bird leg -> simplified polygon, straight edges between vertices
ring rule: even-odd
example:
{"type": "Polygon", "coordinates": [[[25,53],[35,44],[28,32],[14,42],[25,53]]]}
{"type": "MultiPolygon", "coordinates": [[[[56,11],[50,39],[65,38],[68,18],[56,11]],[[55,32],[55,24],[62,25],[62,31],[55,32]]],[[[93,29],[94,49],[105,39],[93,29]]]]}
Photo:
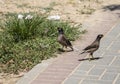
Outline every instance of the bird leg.
{"type": "Polygon", "coordinates": [[[67,46],[65,46],[65,52],[67,52],[67,46]]]}
{"type": "Polygon", "coordinates": [[[64,46],[62,46],[62,50],[64,50],[64,46]]]}
{"type": "Polygon", "coordinates": [[[93,53],[90,53],[91,57],[94,58],[93,55],[93,53]]]}
{"type": "Polygon", "coordinates": [[[91,61],[90,54],[89,56],[89,61],[91,61]]]}
{"type": "Polygon", "coordinates": [[[73,52],[74,50],[72,46],[68,46],[70,47],[73,52]]]}
{"type": "Polygon", "coordinates": [[[90,53],[89,56],[89,61],[91,61],[90,55],[91,56],[93,60],[94,56],[93,58],[93,53],[90,53]]]}

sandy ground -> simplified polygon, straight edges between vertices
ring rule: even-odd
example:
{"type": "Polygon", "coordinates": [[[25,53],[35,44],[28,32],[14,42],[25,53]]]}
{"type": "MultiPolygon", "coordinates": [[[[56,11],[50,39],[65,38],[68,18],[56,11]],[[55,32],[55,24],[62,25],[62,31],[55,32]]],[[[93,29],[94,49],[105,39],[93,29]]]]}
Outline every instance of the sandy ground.
{"type": "MultiPolygon", "coordinates": [[[[70,22],[70,23],[81,24],[79,23],[84,23],[85,21],[89,22],[94,23],[96,22],[96,18],[99,17],[103,17],[98,15],[103,12],[103,7],[108,6],[113,4],[118,5],[120,5],[120,0],[46,0],[48,1],[42,0],[0,0],[0,20],[2,20],[3,19],[5,14],[10,13],[22,13],[27,12],[25,13],[33,12],[46,13],[46,12],[50,15],[58,15],[60,16],[62,20],[66,20],[70,22]],[[94,12],[97,13],[95,17],[90,19],[88,19],[94,12]]],[[[0,74],[0,84],[15,84],[15,82],[25,73],[22,73],[18,75],[12,75],[14,74],[7,75],[9,74],[5,75],[1,73],[0,74]]]]}
{"type": "Polygon", "coordinates": [[[89,16],[94,10],[99,9],[104,6],[107,5],[111,4],[115,4],[119,2],[120,2],[119,0],[46,0],[48,1],[42,0],[0,0],[0,15],[2,15],[8,13],[8,12],[13,13],[17,12],[18,13],[23,12],[21,13],[26,12],[28,13],[32,11],[35,12],[35,11],[39,12],[44,13],[47,11],[50,11],[51,9],[50,15],[56,15],[56,14],[60,15],[62,19],[72,21],[70,22],[78,23],[83,22],[85,18],[89,16]],[[85,14],[80,14],[83,13],[85,14]]]}

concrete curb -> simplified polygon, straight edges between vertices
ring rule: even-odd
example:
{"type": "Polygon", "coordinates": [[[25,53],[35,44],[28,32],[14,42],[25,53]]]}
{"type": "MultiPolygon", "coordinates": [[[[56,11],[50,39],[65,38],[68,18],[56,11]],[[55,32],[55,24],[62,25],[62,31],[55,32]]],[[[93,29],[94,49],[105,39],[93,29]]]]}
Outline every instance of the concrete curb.
{"type": "Polygon", "coordinates": [[[41,73],[51,64],[52,64],[53,61],[55,61],[55,58],[49,58],[51,59],[43,60],[42,63],[40,63],[33,67],[32,70],[31,70],[27,73],[21,78],[20,77],[20,81],[19,79],[16,84],[29,84],[41,73]]]}

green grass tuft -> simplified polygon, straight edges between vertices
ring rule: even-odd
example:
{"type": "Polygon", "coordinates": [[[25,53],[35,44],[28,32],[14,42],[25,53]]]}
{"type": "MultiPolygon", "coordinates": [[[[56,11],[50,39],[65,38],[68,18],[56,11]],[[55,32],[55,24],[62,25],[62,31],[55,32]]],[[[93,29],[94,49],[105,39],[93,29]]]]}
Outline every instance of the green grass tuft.
{"type": "Polygon", "coordinates": [[[39,63],[43,60],[47,59],[53,56],[55,56],[54,54],[60,46],[57,41],[58,32],[57,31],[57,27],[62,27],[64,30],[67,37],[71,40],[75,40],[79,35],[83,33],[83,31],[81,32],[79,31],[81,27],[80,26],[76,27],[72,26],[68,23],[63,21],[53,21],[45,19],[48,17],[45,15],[40,15],[31,13],[30,15],[31,15],[34,17],[30,19],[25,19],[28,14],[23,14],[23,19],[18,19],[18,14],[8,14],[6,20],[5,18],[4,24],[0,24],[3,29],[4,30],[0,32],[0,70],[1,72],[10,73],[16,73],[16,74],[22,71],[25,71],[30,69],[34,66],[39,63]]]}

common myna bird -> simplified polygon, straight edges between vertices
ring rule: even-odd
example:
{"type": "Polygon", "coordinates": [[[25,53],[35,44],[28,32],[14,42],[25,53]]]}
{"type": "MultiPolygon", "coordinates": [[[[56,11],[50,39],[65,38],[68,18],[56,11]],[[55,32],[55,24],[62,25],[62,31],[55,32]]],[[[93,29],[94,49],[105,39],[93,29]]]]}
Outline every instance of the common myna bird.
{"type": "Polygon", "coordinates": [[[65,48],[70,47],[72,51],[74,50],[70,41],[65,37],[63,28],[58,27],[57,30],[58,28],[58,41],[62,46],[62,50],[65,46],[65,48]]]}
{"type": "MultiPolygon", "coordinates": [[[[83,48],[83,52],[80,54],[86,53],[90,53],[89,56],[91,56],[92,56],[93,59],[93,54],[99,47],[100,45],[100,41],[103,36],[103,34],[99,34],[93,43],[85,48],[84,50],[83,48]]],[[[91,60],[90,57],[89,57],[89,60],[91,60]]]]}

